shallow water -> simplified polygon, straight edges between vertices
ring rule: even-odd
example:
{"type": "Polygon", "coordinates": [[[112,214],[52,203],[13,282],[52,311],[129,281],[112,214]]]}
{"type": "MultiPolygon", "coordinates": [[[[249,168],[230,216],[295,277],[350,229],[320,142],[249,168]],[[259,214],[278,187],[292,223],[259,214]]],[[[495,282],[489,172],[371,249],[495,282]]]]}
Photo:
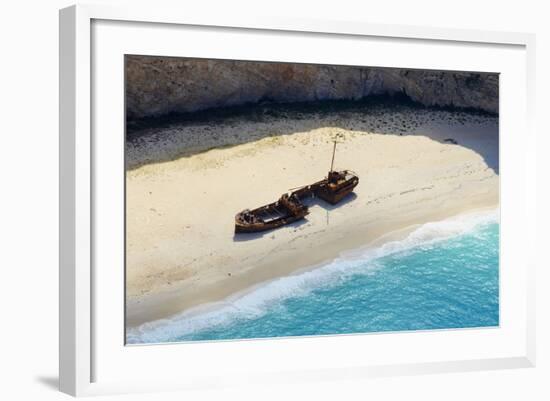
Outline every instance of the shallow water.
{"type": "Polygon", "coordinates": [[[427,224],[420,227],[403,240],[388,243],[378,248],[361,249],[347,253],[321,267],[302,273],[274,280],[249,292],[217,304],[201,312],[184,313],[173,318],[146,324],[128,333],[128,343],[151,343],[202,340],[238,339],[291,336],[342,334],[393,331],[499,326],[499,228],[496,211],[427,224]]]}

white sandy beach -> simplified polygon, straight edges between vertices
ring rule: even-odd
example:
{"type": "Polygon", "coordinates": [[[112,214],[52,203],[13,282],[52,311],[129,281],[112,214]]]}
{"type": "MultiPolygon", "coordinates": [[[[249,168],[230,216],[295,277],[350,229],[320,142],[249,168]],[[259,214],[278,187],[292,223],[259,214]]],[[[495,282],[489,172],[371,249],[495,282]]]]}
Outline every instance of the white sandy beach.
{"type": "Polygon", "coordinates": [[[127,173],[127,322],[129,327],[175,314],[194,306],[221,299],[257,284],[336,257],[340,252],[366,245],[388,234],[431,221],[439,220],[468,211],[497,206],[499,201],[498,156],[498,118],[458,112],[406,109],[366,115],[357,111],[295,117],[276,117],[258,121],[237,118],[214,124],[199,123],[170,128],[130,144],[127,151],[129,169],[127,173]],[[353,170],[361,177],[354,196],[333,208],[319,201],[310,208],[310,214],[304,222],[260,234],[234,235],[234,215],[241,210],[272,202],[289,189],[319,180],[326,175],[330,165],[333,136],[341,133],[344,139],[337,149],[335,168],[353,170]],[[454,138],[459,144],[444,143],[445,138],[454,138]]]}

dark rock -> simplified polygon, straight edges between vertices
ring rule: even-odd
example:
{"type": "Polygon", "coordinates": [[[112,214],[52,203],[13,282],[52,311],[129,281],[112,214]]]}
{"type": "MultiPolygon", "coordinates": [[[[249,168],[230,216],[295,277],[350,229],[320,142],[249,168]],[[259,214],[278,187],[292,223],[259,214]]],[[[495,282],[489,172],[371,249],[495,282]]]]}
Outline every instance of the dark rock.
{"type": "Polygon", "coordinates": [[[126,56],[126,102],[128,119],[132,119],[176,113],[180,113],[260,102],[271,103],[302,102],[322,100],[355,100],[374,95],[403,95],[426,106],[470,108],[498,114],[498,74],[381,68],[254,62],[139,56],[126,56]]]}

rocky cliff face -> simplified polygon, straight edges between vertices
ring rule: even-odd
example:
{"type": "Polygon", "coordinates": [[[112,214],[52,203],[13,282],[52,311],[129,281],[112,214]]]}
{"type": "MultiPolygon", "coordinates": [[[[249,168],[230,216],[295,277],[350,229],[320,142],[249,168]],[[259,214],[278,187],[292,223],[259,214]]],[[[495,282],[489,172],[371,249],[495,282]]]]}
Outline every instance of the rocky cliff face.
{"type": "Polygon", "coordinates": [[[128,119],[156,116],[176,112],[190,112],[213,108],[261,102],[298,102],[319,100],[358,99],[372,95],[404,93],[413,100],[427,106],[451,106],[476,109],[498,114],[498,74],[359,67],[211,60],[140,56],[126,56],[126,99],[128,119]]]}

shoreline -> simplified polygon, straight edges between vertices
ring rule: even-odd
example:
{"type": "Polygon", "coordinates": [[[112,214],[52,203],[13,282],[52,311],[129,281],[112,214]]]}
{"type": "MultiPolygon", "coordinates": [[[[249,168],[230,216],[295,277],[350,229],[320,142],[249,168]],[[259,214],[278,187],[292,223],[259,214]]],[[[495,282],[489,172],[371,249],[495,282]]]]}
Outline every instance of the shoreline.
{"type": "MultiPolygon", "coordinates": [[[[190,317],[215,309],[226,301],[231,302],[255,291],[280,278],[298,275],[318,269],[331,263],[337,258],[349,252],[354,252],[379,248],[391,242],[403,240],[410,234],[426,224],[437,223],[482,213],[488,213],[499,210],[499,205],[496,203],[484,205],[461,211],[455,214],[437,214],[438,218],[430,220],[421,220],[409,225],[398,227],[390,231],[383,232],[380,236],[371,239],[366,243],[341,249],[328,258],[321,261],[309,259],[316,262],[307,264],[306,260],[302,259],[301,263],[289,269],[280,269],[278,273],[261,281],[247,284],[243,283],[240,287],[234,288],[232,292],[226,292],[217,287],[203,293],[203,302],[194,302],[187,297],[182,297],[179,289],[174,290],[175,293],[161,293],[150,295],[133,305],[127,301],[127,307],[134,308],[135,313],[139,314],[140,318],[126,318],[126,329],[134,329],[146,323],[153,323],[160,320],[173,318],[184,314],[190,317]]],[[[257,269],[265,269],[273,266],[273,262],[257,266],[257,269]]],[[[351,240],[348,245],[357,243],[351,240]]]]}
{"type": "MultiPolygon", "coordinates": [[[[141,325],[127,327],[127,330],[140,330],[144,325],[146,330],[158,325],[161,327],[172,322],[200,317],[210,313],[214,313],[258,291],[268,288],[270,284],[274,283],[280,279],[290,278],[317,271],[330,266],[340,258],[354,260],[354,254],[366,255],[370,251],[382,250],[384,246],[395,242],[399,243],[404,240],[409,238],[411,234],[417,233],[419,229],[433,223],[438,224],[452,223],[462,218],[467,221],[471,219],[475,221],[471,227],[439,237],[435,236],[433,241],[437,242],[465,234],[472,228],[484,223],[486,216],[488,221],[492,221],[491,215],[499,212],[499,207],[495,205],[469,210],[443,219],[405,227],[384,234],[368,243],[356,248],[343,250],[333,258],[314,265],[298,267],[288,275],[278,276],[242,289],[223,298],[193,306],[172,315],[149,321],[141,325]],[[480,218],[478,222],[474,220],[480,218]]],[[[395,251],[383,252],[379,255],[373,255],[372,260],[409,249],[408,246],[395,251]]],[[[425,240],[411,246],[411,248],[424,245],[431,242],[431,240],[425,240]]],[[[142,342],[129,343],[135,345],[142,344],[142,342]]],[[[144,344],[151,344],[148,342],[144,342],[144,344]]],[[[494,221],[498,222],[498,218],[494,221]]]]}

